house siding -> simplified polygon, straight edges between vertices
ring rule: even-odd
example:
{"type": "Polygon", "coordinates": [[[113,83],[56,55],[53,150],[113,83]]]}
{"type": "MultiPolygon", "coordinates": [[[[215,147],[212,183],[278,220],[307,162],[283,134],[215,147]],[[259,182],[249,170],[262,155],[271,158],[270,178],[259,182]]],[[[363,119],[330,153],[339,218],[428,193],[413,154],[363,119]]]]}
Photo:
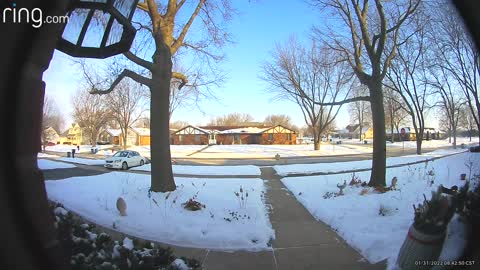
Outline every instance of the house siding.
{"type": "Polygon", "coordinates": [[[172,143],[175,145],[207,145],[208,143],[208,135],[206,134],[176,134],[172,135],[172,143]],[[195,136],[199,136],[199,140],[195,138],[197,137],[195,136]]]}
{"type": "Polygon", "coordinates": [[[261,144],[284,144],[289,145],[296,144],[296,137],[297,137],[295,133],[263,133],[261,136],[261,144]],[[272,134],[273,138],[270,141],[269,134],[272,134]],[[290,139],[288,138],[288,134],[290,134],[290,139]]]}
{"type": "Polygon", "coordinates": [[[261,136],[260,134],[219,134],[216,136],[217,142],[217,144],[231,145],[232,144],[260,144],[260,140],[261,136]]]}

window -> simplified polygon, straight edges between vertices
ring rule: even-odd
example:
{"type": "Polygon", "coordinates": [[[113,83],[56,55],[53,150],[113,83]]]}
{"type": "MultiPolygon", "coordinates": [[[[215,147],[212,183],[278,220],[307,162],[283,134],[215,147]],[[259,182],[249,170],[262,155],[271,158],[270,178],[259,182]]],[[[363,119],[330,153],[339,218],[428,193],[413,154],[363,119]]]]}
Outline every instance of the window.
{"type": "Polygon", "coordinates": [[[273,141],[273,133],[269,133],[268,135],[268,139],[269,141],[273,141]]]}
{"type": "Polygon", "coordinates": [[[290,141],[291,139],[291,133],[287,133],[286,136],[287,140],[290,141]]]}
{"type": "Polygon", "coordinates": [[[240,135],[234,135],[234,141],[239,141],[240,139],[240,135]]]}
{"type": "Polygon", "coordinates": [[[184,139],[183,135],[179,135],[179,141],[182,142],[184,141],[184,139]]]}
{"type": "Polygon", "coordinates": [[[201,138],[200,139],[200,135],[195,135],[194,139],[196,143],[199,143],[201,138]]]}

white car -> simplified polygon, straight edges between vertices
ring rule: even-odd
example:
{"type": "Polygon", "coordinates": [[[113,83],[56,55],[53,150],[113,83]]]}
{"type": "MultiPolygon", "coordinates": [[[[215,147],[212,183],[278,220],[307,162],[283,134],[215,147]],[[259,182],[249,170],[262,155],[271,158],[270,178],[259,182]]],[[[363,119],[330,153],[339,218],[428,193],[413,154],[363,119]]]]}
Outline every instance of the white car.
{"type": "Polygon", "coordinates": [[[138,152],[134,151],[125,150],[123,151],[119,151],[113,155],[113,156],[106,159],[106,163],[103,167],[110,168],[114,168],[126,170],[130,167],[137,166],[141,166],[145,164],[146,159],[139,154],[138,152]]]}

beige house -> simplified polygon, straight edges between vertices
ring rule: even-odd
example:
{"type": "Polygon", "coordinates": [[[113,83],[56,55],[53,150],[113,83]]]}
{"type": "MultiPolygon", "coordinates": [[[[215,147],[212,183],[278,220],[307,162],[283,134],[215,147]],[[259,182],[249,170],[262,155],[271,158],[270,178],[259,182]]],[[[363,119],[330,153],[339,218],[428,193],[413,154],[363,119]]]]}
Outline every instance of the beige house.
{"type": "MultiPolygon", "coordinates": [[[[137,145],[150,145],[150,128],[142,128],[134,127],[127,130],[127,138],[126,138],[128,146],[137,145]]],[[[116,145],[123,145],[123,138],[121,129],[104,129],[99,135],[99,142],[111,144],[116,145]]]]}
{"type": "Polygon", "coordinates": [[[54,128],[50,127],[49,127],[42,131],[42,141],[43,139],[45,144],[52,143],[56,144],[59,143],[60,139],[60,136],[54,128]]]}
{"type": "Polygon", "coordinates": [[[128,138],[132,138],[131,142],[135,142],[136,143],[130,145],[150,145],[151,140],[150,133],[150,129],[148,128],[144,128],[134,127],[129,129],[129,134],[127,138],[127,142],[128,142],[128,138]],[[134,139],[133,135],[130,135],[130,131],[135,134],[135,138],[134,139]]]}

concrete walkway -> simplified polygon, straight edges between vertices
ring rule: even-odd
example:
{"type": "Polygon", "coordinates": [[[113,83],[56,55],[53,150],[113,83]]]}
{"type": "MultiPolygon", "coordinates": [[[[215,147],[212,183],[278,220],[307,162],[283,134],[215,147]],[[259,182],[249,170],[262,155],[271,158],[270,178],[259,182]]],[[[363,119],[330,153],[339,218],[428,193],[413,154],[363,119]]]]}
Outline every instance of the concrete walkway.
{"type": "Polygon", "coordinates": [[[269,167],[265,167],[261,169],[262,174],[261,178],[265,180],[267,188],[266,199],[267,197],[267,205],[273,206],[269,214],[272,225],[275,231],[276,239],[272,242],[273,254],[276,264],[274,269],[386,269],[384,264],[371,265],[356,251],[348,245],[329,227],[321,221],[317,221],[308,211],[280,181],[281,177],[276,174],[273,168],[269,167]]]}

